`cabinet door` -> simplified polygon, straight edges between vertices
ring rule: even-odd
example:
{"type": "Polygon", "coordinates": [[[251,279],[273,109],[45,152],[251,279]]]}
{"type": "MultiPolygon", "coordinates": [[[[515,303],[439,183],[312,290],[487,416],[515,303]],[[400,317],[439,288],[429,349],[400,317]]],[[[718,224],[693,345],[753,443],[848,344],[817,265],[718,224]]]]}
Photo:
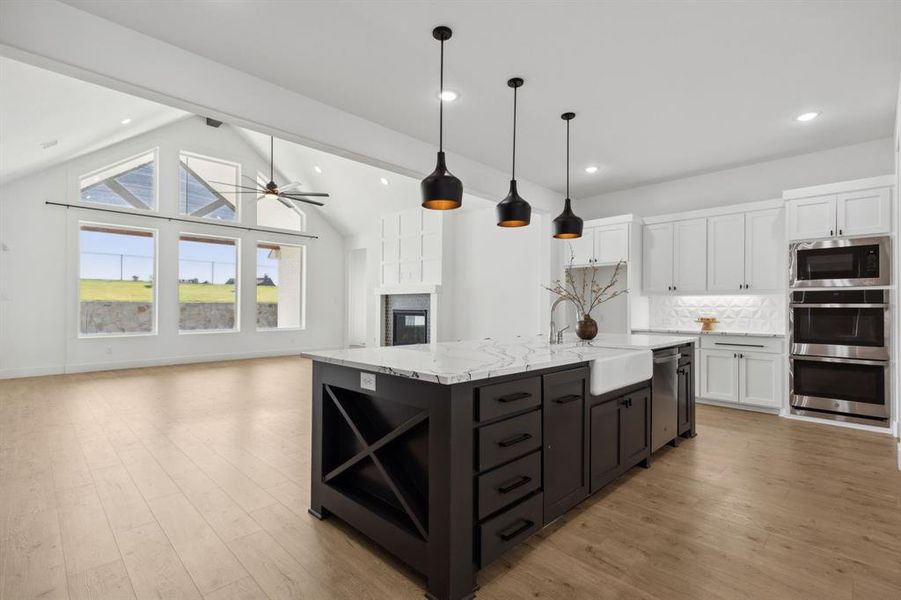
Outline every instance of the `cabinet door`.
{"type": "Polygon", "coordinates": [[[674,222],[674,244],[673,257],[674,263],[673,290],[681,293],[702,292],[707,290],[707,220],[703,218],[674,222]]]}
{"type": "Polygon", "coordinates": [[[650,387],[624,396],[624,404],[620,410],[620,454],[621,466],[627,468],[632,466],[649,455],[650,449],[650,387]]]}
{"type": "Polygon", "coordinates": [[[783,209],[771,209],[745,213],[745,289],[752,291],[778,291],[784,289],[787,277],[786,264],[787,246],[784,239],[783,209]]]}
{"type": "Polygon", "coordinates": [[[836,235],[836,195],[831,195],[787,201],[786,205],[788,225],[788,240],[798,240],[829,237],[836,235]]]}
{"type": "Polygon", "coordinates": [[[622,399],[616,399],[593,406],[590,410],[590,491],[593,493],[614,479],[619,474],[620,460],[620,403],[622,399]]]}
{"type": "Polygon", "coordinates": [[[567,246],[565,250],[564,261],[568,265],[572,255],[573,265],[588,265],[594,261],[594,229],[584,228],[582,237],[574,239],[567,240],[567,246]]]}
{"type": "Polygon", "coordinates": [[[661,223],[659,224],[647,225],[643,227],[643,253],[642,257],[643,267],[643,285],[645,293],[670,293],[673,283],[673,223],[661,223]]]}
{"type": "Polygon", "coordinates": [[[597,228],[594,233],[594,257],[596,262],[604,264],[616,263],[622,260],[628,260],[629,251],[628,247],[629,241],[629,226],[625,224],[597,228]]]}
{"type": "Polygon", "coordinates": [[[781,376],[783,360],[782,355],[755,353],[741,353],[740,358],[740,370],[739,374],[740,388],[739,399],[741,403],[771,407],[781,407],[782,392],[781,387],[781,376]]]}
{"type": "Polygon", "coordinates": [[[836,198],[836,206],[838,235],[848,236],[890,233],[891,227],[891,209],[890,188],[838,194],[836,198]]]}
{"type": "Polygon", "coordinates": [[[588,370],[582,368],[544,376],[543,406],[544,474],[544,502],[545,522],[549,522],[561,515],[587,495],[587,472],[585,460],[585,401],[587,394],[588,370]]]}
{"type": "Polygon", "coordinates": [[[693,402],[692,402],[694,390],[694,378],[692,364],[687,364],[678,368],[677,372],[678,378],[677,433],[681,435],[691,428],[691,414],[693,402]]]}
{"type": "Polygon", "coordinates": [[[733,402],[739,402],[739,371],[737,354],[730,351],[710,350],[701,350],[701,397],[714,400],[733,402]]]}
{"type": "Polygon", "coordinates": [[[745,214],[735,214],[712,217],[708,219],[709,238],[708,255],[708,291],[726,291],[734,293],[744,289],[745,279],[745,214]]]}

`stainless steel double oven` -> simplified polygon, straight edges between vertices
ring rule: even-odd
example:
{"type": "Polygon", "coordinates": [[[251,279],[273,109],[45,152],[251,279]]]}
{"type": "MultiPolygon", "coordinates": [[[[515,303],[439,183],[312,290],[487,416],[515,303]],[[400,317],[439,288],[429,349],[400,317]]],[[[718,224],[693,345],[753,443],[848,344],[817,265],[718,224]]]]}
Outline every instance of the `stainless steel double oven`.
{"type": "Polygon", "coordinates": [[[890,345],[891,334],[890,291],[887,287],[891,283],[890,237],[795,243],[791,245],[790,352],[790,402],[793,413],[875,425],[888,425],[891,404],[890,345]]]}

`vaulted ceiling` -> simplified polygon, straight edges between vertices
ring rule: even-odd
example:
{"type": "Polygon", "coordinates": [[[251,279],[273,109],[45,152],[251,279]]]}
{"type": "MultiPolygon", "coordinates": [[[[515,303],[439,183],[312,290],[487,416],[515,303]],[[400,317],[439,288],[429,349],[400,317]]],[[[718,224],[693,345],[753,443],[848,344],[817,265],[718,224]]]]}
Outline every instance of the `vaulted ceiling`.
{"type": "Polygon", "coordinates": [[[433,26],[447,23],[455,32],[447,47],[447,86],[460,94],[446,109],[448,149],[503,170],[510,167],[511,93],[504,82],[515,74],[527,80],[520,94],[519,175],[559,191],[564,181],[564,127],[559,113],[573,109],[578,115],[573,124],[574,190],[581,196],[837,146],[891,136],[901,57],[901,2],[875,1],[839,2],[410,2],[256,1],[212,2],[196,0],[179,1],[176,16],[152,0],[67,0],[71,5],[428,142],[437,141],[437,45],[430,33],[433,26]],[[793,118],[808,110],[822,111],[822,117],[804,125],[793,118]],[[583,172],[589,164],[601,167],[595,176],[583,172]]]}

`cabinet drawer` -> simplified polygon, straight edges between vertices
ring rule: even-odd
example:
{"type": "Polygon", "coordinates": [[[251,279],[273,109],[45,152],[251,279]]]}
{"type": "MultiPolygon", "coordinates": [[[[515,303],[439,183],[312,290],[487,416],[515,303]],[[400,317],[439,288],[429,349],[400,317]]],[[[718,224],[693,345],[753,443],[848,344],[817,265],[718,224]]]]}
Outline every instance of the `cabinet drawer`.
{"type": "Polygon", "coordinates": [[[507,511],[491,519],[479,527],[480,567],[484,567],[506,551],[524,540],[541,528],[543,520],[543,495],[539,493],[526,500],[507,511]]]}
{"type": "Polygon", "coordinates": [[[756,352],[775,353],[779,354],[783,353],[784,342],[782,338],[768,338],[745,336],[701,335],[701,349],[733,351],[738,352],[756,352]]]}
{"type": "Polygon", "coordinates": [[[482,428],[478,430],[478,470],[483,471],[524,455],[540,447],[541,443],[541,411],[533,411],[532,412],[505,420],[482,428]]]}
{"type": "Polygon", "coordinates": [[[533,453],[497,469],[479,476],[477,485],[478,491],[478,517],[481,519],[526,496],[541,487],[541,452],[533,453]]]}
{"type": "Polygon", "coordinates": [[[537,406],[541,403],[541,382],[540,377],[532,377],[481,387],[478,393],[478,420],[481,422],[490,420],[537,406]]]}

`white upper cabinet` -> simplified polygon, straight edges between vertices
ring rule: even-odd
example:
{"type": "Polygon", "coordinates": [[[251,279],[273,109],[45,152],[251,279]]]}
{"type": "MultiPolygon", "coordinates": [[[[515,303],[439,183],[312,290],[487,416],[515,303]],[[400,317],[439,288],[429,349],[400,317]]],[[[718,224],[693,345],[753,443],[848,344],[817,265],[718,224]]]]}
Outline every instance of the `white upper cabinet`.
{"type": "Polygon", "coordinates": [[[787,201],[788,227],[788,236],[790,240],[798,240],[842,236],[850,236],[886,234],[891,232],[891,189],[886,187],[861,191],[852,191],[787,201]]]}
{"type": "Polygon", "coordinates": [[[889,233],[891,228],[891,208],[890,189],[884,188],[857,192],[841,193],[836,195],[837,231],[840,236],[868,235],[889,233]]]}
{"type": "Polygon", "coordinates": [[[828,237],[835,235],[836,231],[836,195],[831,195],[823,196],[790,201],[786,203],[788,220],[788,238],[792,240],[828,237]]]}
{"type": "Polygon", "coordinates": [[[702,292],[706,290],[707,281],[707,219],[700,218],[675,222],[673,232],[674,244],[672,257],[673,263],[673,276],[672,291],[680,293],[702,292]]]}
{"type": "Polygon", "coordinates": [[[745,266],[745,289],[751,291],[776,291],[784,289],[787,277],[786,266],[787,247],[784,241],[784,212],[780,209],[770,209],[745,213],[745,250],[744,254],[745,266]]]}
{"type": "Polygon", "coordinates": [[[643,276],[643,286],[646,293],[667,293],[672,290],[673,282],[673,260],[674,228],[673,223],[660,223],[643,226],[642,246],[643,276]]]}
{"type": "Polygon", "coordinates": [[[708,219],[709,238],[707,286],[708,291],[738,292],[745,289],[745,217],[743,213],[728,215],[716,216],[708,219]]]}
{"type": "Polygon", "coordinates": [[[621,224],[599,227],[594,230],[594,256],[595,262],[603,264],[609,264],[616,263],[622,260],[628,260],[629,252],[629,225],[625,223],[621,224]]]}
{"type": "MultiPolygon", "coordinates": [[[[569,240],[567,240],[567,252],[571,251],[573,265],[578,266],[590,265],[594,260],[594,230],[590,228],[584,228],[582,237],[569,240]]],[[[567,254],[564,258],[565,263],[569,263],[571,255],[567,254]]]]}

